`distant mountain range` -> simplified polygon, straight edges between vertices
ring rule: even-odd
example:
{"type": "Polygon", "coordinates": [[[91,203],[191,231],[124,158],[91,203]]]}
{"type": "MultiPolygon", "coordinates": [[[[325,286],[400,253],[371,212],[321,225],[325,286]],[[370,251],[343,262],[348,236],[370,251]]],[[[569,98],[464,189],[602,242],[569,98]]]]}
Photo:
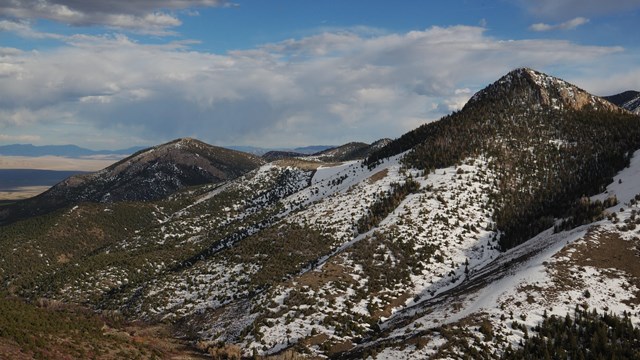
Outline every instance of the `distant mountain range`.
{"type": "Polygon", "coordinates": [[[308,146],[293,148],[266,148],[250,146],[226,146],[226,148],[239,151],[245,152],[256,155],[261,156],[270,152],[282,152],[295,153],[304,155],[308,155],[313,154],[329,149],[336,147],[335,145],[312,145],[308,146]]]}
{"type": "MultiPolygon", "coordinates": [[[[130,155],[147,147],[144,146],[135,146],[124,149],[112,150],[93,150],[73,145],[50,145],[38,146],[30,144],[13,144],[9,145],[4,145],[0,146],[0,156],[25,156],[29,157],[50,156],[57,156],[73,158],[80,158],[105,155],[119,155],[123,156],[130,155]]],[[[259,156],[261,156],[271,151],[280,151],[293,152],[305,155],[313,154],[336,147],[333,145],[313,145],[309,146],[292,148],[265,148],[250,146],[225,146],[225,148],[245,152],[259,156]]]]}
{"type": "Polygon", "coordinates": [[[57,156],[74,158],[78,158],[102,155],[130,155],[144,148],[139,146],[131,147],[126,149],[112,150],[92,150],[73,145],[51,145],[37,146],[30,144],[14,144],[0,146],[0,155],[9,156],[27,156],[31,157],[46,156],[57,156]]]}

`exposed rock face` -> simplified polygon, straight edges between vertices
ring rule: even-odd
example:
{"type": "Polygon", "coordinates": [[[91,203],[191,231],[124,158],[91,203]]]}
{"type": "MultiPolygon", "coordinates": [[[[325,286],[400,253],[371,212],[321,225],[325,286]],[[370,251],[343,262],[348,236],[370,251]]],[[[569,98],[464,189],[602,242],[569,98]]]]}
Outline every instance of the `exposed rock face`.
{"type": "Polygon", "coordinates": [[[590,94],[582,89],[563,80],[526,68],[520,68],[510,72],[494,83],[474,95],[466,106],[472,106],[479,101],[508,101],[510,106],[520,104],[536,109],[550,108],[557,109],[573,109],[577,110],[588,109],[614,111],[618,111],[617,107],[606,100],[590,94]]]}

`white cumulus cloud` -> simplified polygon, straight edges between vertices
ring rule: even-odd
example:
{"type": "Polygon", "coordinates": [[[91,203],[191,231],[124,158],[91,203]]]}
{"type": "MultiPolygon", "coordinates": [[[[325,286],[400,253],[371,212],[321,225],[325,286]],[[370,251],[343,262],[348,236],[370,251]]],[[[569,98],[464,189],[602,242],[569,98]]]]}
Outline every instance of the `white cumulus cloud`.
{"type": "Polygon", "coordinates": [[[102,0],[98,1],[88,0],[0,0],[0,16],[21,20],[47,19],[76,26],[88,26],[97,25],[137,31],[152,34],[165,34],[170,33],[168,29],[180,25],[181,21],[171,12],[178,10],[187,10],[200,7],[228,6],[232,3],[222,0],[102,0]]]}
{"type": "MultiPolygon", "coordinates": [[[[400,33],[375,35],[344,32],[331,32],[269,44],[253,49],[231,52],[223,55],[191,50],[188,43],[174,42],[157,45],[137,43],[122,35],[102,36],[68,36],[61,47],[27,53],[0,47],[0,131],[28,132],[54,142],[96,146],[82,141],[106,141],[125,148],[132,138],[155,143],[182,136],[193,136],[215,144],[250,144],[260,146],[281,146],[375,140],[384,137],[395,137],[425,122],[432,121],[462,106],[473,93],[517,66],[529,66],[572,80],[585,78],[595,64],[612,63],[612,58],[625,53],[620,47],[586,46],[559,40],[502,40],[486,35],[484,27],[452,26],[400,33]]],[[[621,71],[619,64],[602,73],[621,71]]]]}
{"type": "Polygon", "coordinates": [[[640,0],[518,0],[528,11],[537,16],[549,19],[567,19],[579,17],[598,16],[629,11],[640,8],[640,0]]]}
{"type": "Polygon", "coordinates": [[[560,30],[571,30],[576,28],[589,22],[589,19],[582,17],[578,17],[568,21],[557,24],[536,23],[530,26],[530,30],[541,32],[545,31],[560,30]]]}

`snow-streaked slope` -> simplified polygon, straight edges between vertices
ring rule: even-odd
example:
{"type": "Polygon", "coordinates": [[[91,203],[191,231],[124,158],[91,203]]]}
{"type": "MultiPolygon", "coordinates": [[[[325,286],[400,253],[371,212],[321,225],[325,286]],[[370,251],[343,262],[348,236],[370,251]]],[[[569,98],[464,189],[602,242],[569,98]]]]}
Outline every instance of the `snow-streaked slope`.
{"type": "Polygon", "coordinates": [[[478,330],[482,321],[487,319],[492,325],[493,337],[502,340],[482,342],[497,357],[508,345],[516,347],[526,338],[525,329],[529,332],[546,317],[553,315],[562,317],[573,314],[576,307],[621,315],[627,312],[636,326],[640,325],[640,290],[637,286],[640,276],[637,264],[640,259],[636,250],[640,243],[639,233],[635,226],[640,220],[636,196],[640,194],[640,152],[636,152],[629,167],[620,172],[602,194],[594,196],[593,200],[603,200],[615,194],[621,202],[610,209],[607,219],[556,234],[551,228],[519,246],[497,256],[495,260],[473,272],[467,281],[445,293],[399,312],[387,325],[389,331],[386,336],[373,342],[385,348],[375,357],[379,359],[422,358],[434,357],[435,349],[447,344],[439,334],[444,325],[469,338],[469,343],[482,349],[473,338],[482,340],[485,336],[478,330]],[[415,343],[418,338],[421,346],[405,344],[410,337],[415,343]]]}
{"type": "MultiPolygon", "coordinates": [[[[286,219],[306,223],[333,234],[338,246],[331,255],[319,261],[314,268],[270,291],[262,301],[268,309],[257,329],[259,339],[251,335],[245,344],[246,348],[271,353],[298,341],[306,341],[321,333],[334,343],[349,343],[357,340],[358,334],[371,330],[371,325],[379,321],[382,327],[392,314],[425,299],[429,299],[465,281],[466,276],[491,261],[499,253],[496,247],[496,236],[490,216],[492,210],[488,204],[493,178],[488,169],[486,159],[469,159],[459,166],[440,169],[431,174],[403,169],[395,157],[374,170],[373,175],[364,168],[348,164],[319,170],[313,178],[311,193],[322,192],[321,184],[343,179],[341,184],[335,185],[333,194],[286,219]],[[378,194],[391,190],[391,183],[402,183],[410,179],[419,182],[420,191],[408,195],[376,226],[365,233],[358,233],[355,224],[368,210],[378,194]],[[412,257],[411,269],[404,276],[381,286],[376,270],[389,271],[407,271],[401,258],[412,257]],[[362,264],[361,250],[375,246],[380,260],[369,264],[362,264]],[[327,300],[299,303],[299,298],[327,300]]],[[[321,349],[312,347],[317,353],[321,349]]]]}
{"type": "Polygon", "coordinates": [[[50,296],[68,301],[82,302],[109,295],[109,306],[122,309],[148,320],[178,321],[201,339],[239,343],[247,356],[254,352],[272,354],[298,343],[317,355],[325,355],[335,349],[357,351],[375,348],[379,358],[445,357],[438,349],[449,349],[451,340],[442,327],[457,329],[460,338],[484,339],[478,328],[482,321],[491,322],[495,341],[484,341],[481,349],[498,354],[509,344],[514,346],[546,315],[570,313],[576,305],[619,313],[636,311],[636,269],[621,261],[609,264],[597,256],[614,240],[616,249],[637,248],[635,195],[639,192],[640,156],[633,156],[630,167],[622,171],[604,193],[592,198],[602,200],[614,194],[620,202],[603,221],[556,234],[551,228],[520,246],[503,253],[498,250],[499,233],[491,216],[494,212],[492,196],[496,191],[497,180],[487,157],[468,158],[456,165],[428,173],[404,167],[401,153],[370,169],[357,160],[336,164],[277,162],[265,165],[234,181],[192,189],[174,195],[169,202],[156,205],[154,217],[157,224],[106,248],[106,257],[145,253],[135,269],[117,261],[95,262],[50,296]],[[377,203],[396,197],[390,208],[381,212],[371,227],[361,227],[361,220],[372,216],[377,203]],[[163,261],[162,254],[180,252],[191,255],[182,262],[163,261]],[[413,181],[418,188],[399,195],[398,188],[413,181]],[[142,284],[133,280],[140,276],[151,278],[142,284]]]}
{"type": "Polygon", "coordinates": [[[620,203],[629,204],[630,201],[635,200],[635,196],[640,193],[640,186],[638,182],[640,181],[640,152],[635,152],[630,162],[630,166],[624,169],[615,176],[612,183],[608,185],[606,189],[603,193],[593,196],[591,200],[598,200],[603,201],[612,196],[615,196],[620,203]]]}
{"type": "Polygon", "coordinates": [[[353,236],[357,235],[356,224],[359,219],[364,216],[381,192],[389,191],[392,183],[404,181],[404,177],[399,174],[400,165],[399,160],[403,155],[393,157],[373,170],[363,166],[361,161],[352,161],[335,166],[318,168],[312,180],[311,186],[285,200],[285,202],[304,202],[312,205],[289,217],[287,221],[310,225],[335,238],[337,243],[342,243],[351,240],[353,236]]]}

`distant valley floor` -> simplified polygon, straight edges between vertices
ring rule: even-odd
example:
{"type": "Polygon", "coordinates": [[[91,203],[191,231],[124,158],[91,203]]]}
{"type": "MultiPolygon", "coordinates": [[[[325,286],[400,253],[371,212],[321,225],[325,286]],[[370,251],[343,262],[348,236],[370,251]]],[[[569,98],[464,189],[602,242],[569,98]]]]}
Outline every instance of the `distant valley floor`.
{"type": "Polygon", "coordinates": [[[12,200],[18,200],[38,195],[57,183],[72,175],[99,170],[112,164],[116,160],[110,159],[77,159],[52,156],[38,157],[6,156],[0,156],[0,206],[3,201],[12,200]]]}
{"type": "Polygon", "coordinates": [[[62,171],[50,170],[28,169],[0,169],[0,200],[17,200],[35,196],[45,191],[52,186],[70,176],[85,172],[81,171],[62,171]]]}

